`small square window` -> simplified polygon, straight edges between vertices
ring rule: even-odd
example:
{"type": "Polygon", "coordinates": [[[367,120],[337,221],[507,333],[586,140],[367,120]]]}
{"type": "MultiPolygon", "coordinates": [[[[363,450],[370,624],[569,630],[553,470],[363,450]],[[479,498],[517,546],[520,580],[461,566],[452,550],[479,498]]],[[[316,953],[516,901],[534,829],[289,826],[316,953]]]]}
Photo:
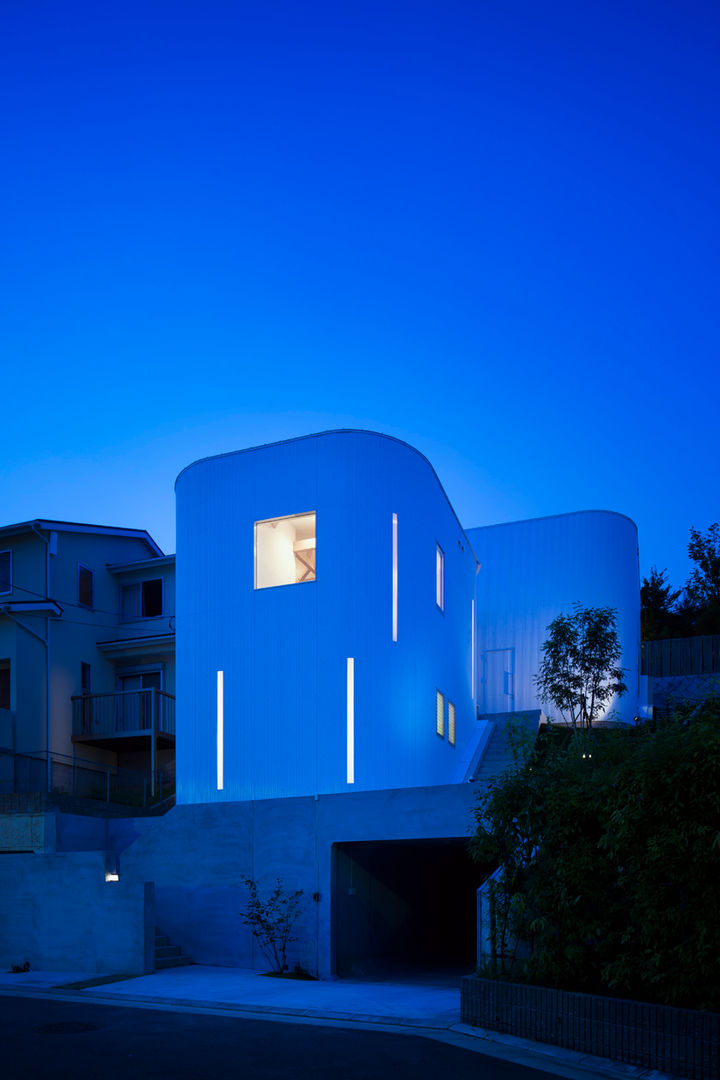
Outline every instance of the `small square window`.
{"type": "Polygon", "coordinates": [[[436,603],[439,608],[444,611],[444,553],[439,544],[436,547],[436,603]]]}
{"type": "Polygon", "coordinates": [[[455,745],[455,706],[453,702],[448,702],[448,740],[451,745],[455,745]]]}
{"type": "Polygon", "coordinates": [[[262,521],[255,523],[255,589],[314,581],[316,576],[316,513],[307,513],[262,521]]]}
{"type": "Polygon", "coordinates": [[[93,571],[79,564],[78,569],[78,603],[91,609],[93,605],[93,571]]]}
{"type": "Polygon", "coordinates": [[[123,585],[121,591],[121,601],[122,618],[126,620],[157,617],[163,615],[163,578],[123,585]]]}
{"type": "Polygon", "coordinates": [[[0,551],[0,594],[6,594],[12,592],[12,550],[0,551]]]}
{"type": "Polygon", "coordinates": [[[440,691],[436,691],[436,732],[440,737],[444,737],[444,696],[440,691]]]}

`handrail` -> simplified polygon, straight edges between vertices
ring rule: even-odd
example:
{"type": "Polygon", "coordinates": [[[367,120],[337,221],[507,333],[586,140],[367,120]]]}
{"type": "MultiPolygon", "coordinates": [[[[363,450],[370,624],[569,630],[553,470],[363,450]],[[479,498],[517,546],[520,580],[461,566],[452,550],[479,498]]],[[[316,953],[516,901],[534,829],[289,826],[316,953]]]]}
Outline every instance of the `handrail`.
{"type": "Polygon", "coordinates": [[[104,698],[112,698],[121,697],[125,695],[147,694],[153,691],[156,694],[175,701],[175,696],[167,692],[160,689],[151,687],[124,691],[115,691],[99,693],[94,692],[71,696],[71,701],[104,698]]]}
{"type": "Polygon", "coordinates": [[[0,761],[3,765],[0,782],[0,795],[11,794],[54,793],[145,808],[169,801],[174,791],[174,762],[152,771],[135,770],[122,767],[104,765],[100,763],[55,752],[37,751],[30,753],[16,753],[0,750],[0,761]]]}
{"type": "Polygon", "coordinates": [[[175,735],[175,697],[167,692],[153,688],[141,689],[108,693],[75,695],[71,696],[73,736],[83,738],[110,737],[117,735],[144,734],[175,735]]]}

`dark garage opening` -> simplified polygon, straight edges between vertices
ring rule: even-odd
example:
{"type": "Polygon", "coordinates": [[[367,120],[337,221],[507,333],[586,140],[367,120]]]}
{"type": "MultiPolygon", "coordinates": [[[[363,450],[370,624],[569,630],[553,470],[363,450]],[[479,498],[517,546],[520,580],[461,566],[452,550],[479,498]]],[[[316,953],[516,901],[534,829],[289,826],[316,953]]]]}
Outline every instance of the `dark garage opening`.
{"type": "Polygon", "coordinates": [[[476,891],[488,872],[472,862],[467,852],[468,838],[445,839],[340,843],[333,845],[333,935],[335,970],[339,976],[380,978],[411,976],[456,978],[475,969],[476,941],[476,891]]]}

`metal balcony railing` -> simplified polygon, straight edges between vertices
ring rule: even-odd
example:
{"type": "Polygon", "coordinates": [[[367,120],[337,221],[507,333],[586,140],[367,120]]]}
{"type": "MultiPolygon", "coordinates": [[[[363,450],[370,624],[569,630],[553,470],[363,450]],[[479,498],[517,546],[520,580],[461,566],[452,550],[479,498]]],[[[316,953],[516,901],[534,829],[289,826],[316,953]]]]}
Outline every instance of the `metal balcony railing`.
{"type": "Polygon", "coordinates": [[[0,749],[0,796],[48,792],[104,802],[146,808],[175,794],[175,770],[172,762],[152,772],[105,766],[95,762],[56,753],[39,752],[32,754],[17,754],[0,749]]]}
{"type": "Polygon", "coordinates": [[[110,737],[119,735],[142,734],[175,736],[175,699],[173,695],[154,688],[101,694],[86,694],[72,697],[73,736],[89,738],[110,737]]]}

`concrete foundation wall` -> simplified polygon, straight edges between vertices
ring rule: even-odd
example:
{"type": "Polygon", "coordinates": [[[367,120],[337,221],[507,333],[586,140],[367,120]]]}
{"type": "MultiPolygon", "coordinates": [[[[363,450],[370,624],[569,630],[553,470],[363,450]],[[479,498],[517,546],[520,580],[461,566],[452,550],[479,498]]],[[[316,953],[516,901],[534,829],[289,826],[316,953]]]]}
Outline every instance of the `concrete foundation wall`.
{"type": "Polygon", "coordinates": [[[105,855],[99,851],[49,855],[7,854],[0,859],[0,963],[5,969],[28,962],[33,970],[85,972],[89,974],[120,973],[142,974],[152,971],[154,966],[154,909],[153,886],[148,882],[105,882],[105,855]]]}
{"type": "Polygon", "coordinates": [[[269,968],[240,918],[248,897],[241,881],[243,874],[255,879],[267,891],[279,876],[288,890],[303,889],[302,917],[297,925],[298,940],[288,951],[289,964],[300,962],[308,970],[325,978],[334,973],[332,919],[333,845],[358,841],[405,840],[468,836],[477,787],[468,784],[283,799],[178,806],[156,821],[118,857],[121,881],[141,882],[151,877],[156,886],[157,925],[199,963],[264,970],[269,968]]]}

